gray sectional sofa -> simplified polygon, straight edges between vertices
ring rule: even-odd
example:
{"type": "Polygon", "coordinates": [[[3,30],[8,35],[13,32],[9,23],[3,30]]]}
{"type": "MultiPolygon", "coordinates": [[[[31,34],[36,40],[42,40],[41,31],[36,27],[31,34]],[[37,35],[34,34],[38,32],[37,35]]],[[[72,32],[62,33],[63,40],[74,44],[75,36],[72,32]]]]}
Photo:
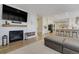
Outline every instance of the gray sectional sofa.
{"type": "Polygon", "coordinates": [[[79,52],[79,40],[77,39],[70,38],[57,36],[47,36],[44,38],[44,42],[45,46],[46,46],[60,52],[60,53],[67,54],[78,54],[79,52]]]}

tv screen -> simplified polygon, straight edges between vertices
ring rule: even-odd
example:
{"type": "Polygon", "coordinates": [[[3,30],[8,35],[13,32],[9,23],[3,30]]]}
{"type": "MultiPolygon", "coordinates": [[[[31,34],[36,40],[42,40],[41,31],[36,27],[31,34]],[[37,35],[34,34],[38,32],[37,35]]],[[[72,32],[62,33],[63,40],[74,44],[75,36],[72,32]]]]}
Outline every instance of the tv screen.
{"type": "Polygon", "coordinates": [[[5,20],[18,21],[23,22],[27,22],[28,13],[24,11],[11,7],[3,4],[2,13],[2,19],[5,20]]]}

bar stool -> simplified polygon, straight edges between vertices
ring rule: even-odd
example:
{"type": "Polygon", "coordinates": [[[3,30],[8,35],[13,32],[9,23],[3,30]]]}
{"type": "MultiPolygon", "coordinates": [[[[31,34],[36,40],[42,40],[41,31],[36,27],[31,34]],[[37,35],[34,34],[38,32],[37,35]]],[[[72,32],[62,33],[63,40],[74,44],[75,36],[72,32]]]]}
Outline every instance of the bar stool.
{"type": "Polygon", "coordinates": [[[64,36],[64,32],[65,31],[61,30],[61,36],[64,36]]]}
{"type": "Polygon", "coordinates": [[[61,36],[61,30],[59,30],[58,35],[61,36]]]}
{"type": "Polygon", "coordinates": [[[56,30],[56,34],[58,37],[59,33],[59,30],[56,30]]]}
{"type": "Polygon", "coordinates": [[[75,33],[76,34],[76,38],[78,38],[78,36],[77,31],[73,30],[75,31],[72,31],[72,36],[73,38],[75,33]]]}
{"type": "Polygon", "coordinates": [[[70,31],[66,31],[66,37],[70,37],[70,31]]]}
{"type": "Polygon", "coordinates": [[[64,37],[66,37],[66,31],[64,29],[64,37]]]}
{"type": "Polygon", "coordinates": [[[70,37],[72,37],[72,29],[70,32],[70,37]]]}

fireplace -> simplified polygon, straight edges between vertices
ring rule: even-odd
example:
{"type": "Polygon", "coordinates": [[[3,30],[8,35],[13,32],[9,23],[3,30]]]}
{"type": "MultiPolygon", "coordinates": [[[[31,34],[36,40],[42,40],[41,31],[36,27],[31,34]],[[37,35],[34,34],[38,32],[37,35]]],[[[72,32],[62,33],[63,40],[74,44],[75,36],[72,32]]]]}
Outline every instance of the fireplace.
{"type": "Polygon", "coordinates": [[[16,31],[10,31],[9,34],[9,41],[10,43],[13,42],[21,40],[23,40],[23,30],[18,30],[16,31]]]}

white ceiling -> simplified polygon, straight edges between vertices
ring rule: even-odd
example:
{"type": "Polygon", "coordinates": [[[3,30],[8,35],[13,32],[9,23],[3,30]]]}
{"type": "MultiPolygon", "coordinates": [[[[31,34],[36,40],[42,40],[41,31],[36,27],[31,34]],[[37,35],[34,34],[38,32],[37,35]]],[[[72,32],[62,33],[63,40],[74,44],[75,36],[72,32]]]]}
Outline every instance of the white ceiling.
{"type": "Polygon", "coordinates": [[[78,11],[79,9],[79,4],[12,4],[14,5],[10,4],[12,6],[14,6],[22,9],[26,11],[30,11],[30,12],[40,15],[44,15],[42,16],[46,15],[48,16],[51,15],[55,15],[60,14],[65,12],[78,11]]]}

